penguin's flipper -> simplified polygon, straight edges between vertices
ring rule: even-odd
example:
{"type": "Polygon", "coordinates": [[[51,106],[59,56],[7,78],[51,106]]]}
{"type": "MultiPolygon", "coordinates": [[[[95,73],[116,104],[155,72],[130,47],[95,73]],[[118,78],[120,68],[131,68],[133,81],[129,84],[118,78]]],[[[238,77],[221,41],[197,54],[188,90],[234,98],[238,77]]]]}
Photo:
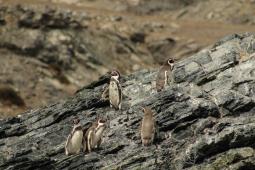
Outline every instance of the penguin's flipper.
{"type": "Polygon", "coordinates": [[[89,131],[87,137],[87,148],[88,152],[91,152],[94,147],[94,140],[93,142],[94,138],[94,132],[93,131],[89,131]]]}
{"type": "Polygon", "coordinates": [[[101,137],[98,141],[99,142],[95,145],[95,149],[96,147],[98,149],[100,146],[102,142],[102,138],[101,137]]]}
{"type": "Polygon", "coordinates": [[[122,89],[121,85],[118,81],[117,85],[118,87],[119,101],[119,109],[121,109],[122,97],[123,99],[122,89]]]}
{"type": "Polygon", "coordinates": [[[101,96],[101,100],[109,100],[109,84],[105,85],[103,88],[103,92],[101,96]]]}
{"type": "Polygon", "coordinates": [[[67,140],[65,144],[65,154],[68,155],[70,154],[69,151],[70,144],[72,136],[72,133],[68,135],[67,140]]]}

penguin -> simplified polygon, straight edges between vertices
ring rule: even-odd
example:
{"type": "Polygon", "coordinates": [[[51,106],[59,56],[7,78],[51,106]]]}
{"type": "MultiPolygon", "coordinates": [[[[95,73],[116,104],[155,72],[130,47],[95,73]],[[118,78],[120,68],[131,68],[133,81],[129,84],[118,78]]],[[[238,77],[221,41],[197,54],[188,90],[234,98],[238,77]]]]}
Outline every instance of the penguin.
{"type": "Polygon", "coordinates": [[[84,136],[84,140],[87,142],[84,142],[84,152],[89,151],[87,152],[91,152],[94,147],[94,139],[96,127],[98,126],[97,123],[98,122],[93,122],[95,123],[92,123],[91,127],[87,130],[84,136]]]}
{"type": "Polygon", "coordinates": [[[87,143],[86,134],[89,128],[90,127],[87,127],[83,129],[83,137],[82,141],[83,151],[85,153],[87,149],[87,143]]]}
{"type": "Polygon", "coordinates": [[[78,154],[80,152],[82,145],[83,133],[82,126],[81,126],[79,118],[74,118],[73,123],[73,128],[71,132],[68,136],[65,146],[65,154],[67,155],[74,154],[78,154]]]}
{"type": "Polygon", "coordinates": [[[120,75],[120,74],[117,70],[114,70],[111,72],[111,76],[109,86],[109,93],[110,107],[114,107],[116,110],[120,110],[121,109],[122,95],[122,91],[121,86],[119,81],[120,75]]]}
{"type": "Polygon", "coordinates": [[[156,131],[156,124],[154,119],[152,110],[150,108],[146,107],[142,108],[144,114],[141,125],[141,138],[143,146],[147,146],[153,143],[156,131]]]}
{"type": "Polygon", "coordinates": [[[95,148],[99,148],[99,145],[100,147],[102,141],[102,137],[103,133],[106,128],[106,121],[103,119],[98,119],[97,121],[92,124],[92,125],[87,131],[84,137],[86,141],[86,147],[83,147],[87,149],[83,151],[86,151],[90,152],[95,148]]]}
{"type": "Polygon", "coordinates": [[[163,91],[164,85],[165,87],[169,80],[169,71],[170,73],[173,69],[174,65],[174,60],[171,58],[169,58],[160,68],[156,78],[156,88],[157,92],[163,91]]]}

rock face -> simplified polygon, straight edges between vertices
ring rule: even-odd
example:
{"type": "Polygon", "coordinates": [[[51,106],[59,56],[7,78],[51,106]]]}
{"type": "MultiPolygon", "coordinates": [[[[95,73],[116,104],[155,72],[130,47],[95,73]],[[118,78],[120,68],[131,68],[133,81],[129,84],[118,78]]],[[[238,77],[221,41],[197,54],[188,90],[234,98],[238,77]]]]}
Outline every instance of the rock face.
{"type": "Polygon", "coordinates": [[[121,73],[128,74],[141,69],[156,67],[170,57],[174,57],[178,60],[194,54],[204,47],[208,46],[224,35],[239,32],[254,30],[254,4],[253,0],[240,1],[190,0],[42,0],[38,1],[26,0],[21,1],[13,0],[0,0],[0,75],[0,84],[13,89],[17,94],[24,101],[26,108],[13,103],[9,105],[1,102],[3,99],[0,94],[0,118],[23,112],[28,108],[44,106],[73,94],[76,90],[89,83],[113,68],[117,68],[121,73]]]}
{"type": "MultiPolygon", "coordinates": [[[[28,3],[15,5],[11,3],[5,2],[0,8],[0,56],[1,60],[0,67],[0,86],[4,85],[10,88],[19,89],[21,97],[28,108],[42,106],[72,94],[83,85],[95,80],[101,75],[105,73],[112,68],[116,68],[125,73],[144,67],[146,68],[154,63],[153,56],[138,49],[128,36],[124,36],[116,31],[112,31],[113,26],[110,24],[111,29],[103,28],[102,20],[107,20],[109,24],[109,18],[100,19],[101,16],[81,11],[66,7],[62,9],[53,5],[49,7],[39,3],[37,5],[28,3]],[[126,62],[118,62],[124,58],[126,62]],[[41,102],[36,102],[39,98],[41,102]],[[100,26],[96,25],[98,22],[100,26]]],[[[0,102],[4,107],[0,107],[0,118],[8,115],[8,107],[12,108],[16,113],[24,109],[16,105],[8,105],[0,102]]],[[[0,95],[0,100],[4,99],[0,95]]],[[[132,38],[136,39],[135,34],[132,38]]]]}
{"type": "Polygon", "coordinates": [[[96,82],[79,90],[76,95],[63,102],[54,104],[44,108],[29,111],[18,117],[11,118],[0,121],[0,169],[115,169],[211,169],[255,169],[255,159],[254,145],[255,137],[255,118],[254,114],[255,104],[254,100],[255,94],[254,90],[255,80],[255,61],[253,53],[255,52],[255,34],[245,34],[241,35],[231,35],[219,41],[213,46],[177,63],[173,71],[173,81],[170,86],[160,93],[155,92],[154,82],[156,75],[156,71],[143,70],[121,78],[124,96],[123,108],[120,112],[111,109],[108,102],[100,100],[103,87],[109,80],[109,75],[103,76],[96,82]],[[71,121],[73,116],[78,116],[81,120],[82,125],[87,126],[99,116],[108,118],[109,127],[105,133],[101,148],[89,154],[81,153],[77,155],[69,156],[64,155],[64,145],[66,138],[72,127],[71,121]],[[147,147],[142,147],[138,129],[142,118],[142,112],[139,106],[147,106],[153,109],[157,114],[155,115],[160,133],[154,145],[147,147]]]}
{"type": "MultiPolygon", "coordinates": [[[[110,23],[108,26],[100,23],[101,18],[90,13],[78,11],[66,7],[62,9],[54,6],[50,7],[42,5],[14,5],[6,4],[0,8],[0,21],[2,21],[0,39],[1,37],[0,49],[6,49],[23,56],[36,58],[46,64],[49,64],[60,68],[64,71],[77,69],[77,65],[81,63],[85,66],[101,74],[112,67],[120,68],[125,67],[122,71],[131,70],[134,62],[135,61],[142,65],[143,64],[152,64],[153,61],[151,56],[138,49],[131,41],[128,36],[126,37],[116,31],[111,30],[113,26],[110,23]],[[121,65],[121,63],[112,60],[118,58],[127,58],[126,65],[121,65]],[[96,27],[95,21],[99,21],[100,26],[96,27]],[[143,62],[147,56],[148,62],[143,62]],[[106,61],[110,58],[111,62],[106,61]]],[[[138,40],[142,39],[143,33],[131,35],[131,39],[138,40]]]]}

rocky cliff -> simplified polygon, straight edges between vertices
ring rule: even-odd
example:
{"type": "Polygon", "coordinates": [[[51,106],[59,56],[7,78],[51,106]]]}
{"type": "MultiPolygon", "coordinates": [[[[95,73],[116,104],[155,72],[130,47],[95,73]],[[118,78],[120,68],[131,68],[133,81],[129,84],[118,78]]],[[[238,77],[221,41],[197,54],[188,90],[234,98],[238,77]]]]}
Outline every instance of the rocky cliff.
{"type": "Polygon", "coordinates": [[[97,81],[79,90],[76,95],[62,102],[53,104],[43,108],[29,111],[17,117],[6,119],[0,121],[0,169],[122,169],[216,169],[246,170],[255,168],[255,154],[254,150],[255,130],[255,118],[254,114],[255,104],[254,100],[255,94],[255,61],[254,57],[255,45],[255,34],[229,35],[213,45],[213,46],[177,63],[173,71],[173,81],[170,86],[160,93],[155,93],[155,82],[156,70],[142,70],[121,79],[124,94],[123,109],[119,112],[108,107],[109,103],[99,100],[103,87],[109,80],[109,75],[104,75],[97,81]],[[81,120],[82,125],[87,126],[99,116],[107,118],[109,126],[104,135],[104,139],[101,148],[89,154],[82,154],[68,156],[64,155],[64,145],[66,138],[72,127],[71,121],[73,116],[78,116],[81,120]],[[142,147],[138,129],[142,116],[139,106],[148,106],[154,110],[160,133],[154,145],[147,147],[142,147]]]}
{"type": "Polygon", "coordinates": [[[255,29],[254,25],[255,21],[254,12],[255,3],[251,0],[242,0],[238,1],[228,0],[223,1],[207,0],[36,0],[0,0],[0,105],[0,118],[11,117],[30,108],[45,106],[72,95],[76,90],[93,81],[113,68],[117,68],[123,74],[128,74],[141,69],[156,68],[171,55],[178,60],[194,54],[211,44],[221,37],[227,35],[246,31],[251,32],[255,29]]]}

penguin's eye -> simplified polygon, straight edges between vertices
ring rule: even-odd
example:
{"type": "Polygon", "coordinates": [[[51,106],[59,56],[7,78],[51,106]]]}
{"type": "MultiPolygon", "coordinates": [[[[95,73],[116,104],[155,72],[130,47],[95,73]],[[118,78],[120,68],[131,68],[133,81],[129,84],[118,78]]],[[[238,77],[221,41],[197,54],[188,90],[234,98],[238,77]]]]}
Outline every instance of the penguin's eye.
{"type": "Polygon", "coordinates": [[[118,75],[116,71],[113,71],[111,75],[113,76],[117,76],[118,75]]]}
{"type": "Polygon", "coordinates": [[[171,59],[170,58],[169,63],[174,63],[174,61],[175,60],[171,59]]]}
{"type": "Polygon", "coordinates": [[[105,123],[106,121],[102,119],[101,120],[100,118],[99,123],[105,123]]]}
{"type": "Polygon", "coordinates": [[[112,76],[119,76],[120,78],[120,74],[117,70],[113,70],[111,73],[112,76]]]}

